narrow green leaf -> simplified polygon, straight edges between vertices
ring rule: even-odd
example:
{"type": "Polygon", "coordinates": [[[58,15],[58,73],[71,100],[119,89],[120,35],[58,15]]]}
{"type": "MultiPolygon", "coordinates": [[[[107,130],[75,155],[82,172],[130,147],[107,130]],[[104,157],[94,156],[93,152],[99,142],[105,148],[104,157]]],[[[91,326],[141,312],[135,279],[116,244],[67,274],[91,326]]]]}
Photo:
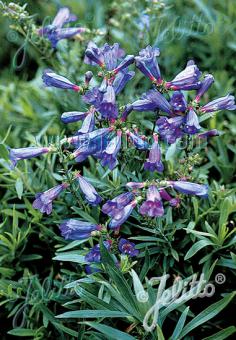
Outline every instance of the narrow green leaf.
{"type": "Polygon", "coordinates": [[[104,310],[79,310],[77,311],[72,311],[66,312],[62,314],[56,316],[56,318],[103,318],[110,317],[108,318],[116,317],[121,318],[131,316],[127,313],[118,311],[104,310]]]}
{"type": "Polygon", "coordinates": [[[230,326],[216,333],[211,336],[205,338],[202,340],[222,340],[226,339],[230,336],[236,332],[236,327],[234,326],[230,326]]]}
{"type": "Polygon", "coordinates": [[[134,337],[126,333],[111,327],[106,325],[93,322],[85,322],[82,324],[85,324],[95,329],[103,334],[109,338],[107,339],[116,340],[136,340],[134,337]]]}
{"type": "Polygon", "coordinates": [[[179,336],[184,326],[189,310],[190,307],[188,306],[181,315],[177,323],[173,333],[171,337],[171,340],[178,340],[179,338],[179,336]]]}
{"type": "Polygon", "coordinates": [[[211,241],[206,239],[202,240],[201,240],[197,242],[189,249],[184,258],[185,260],[189,259],[193,256],[199,251],[203,248],[209,245],[213,245],[215,244],[211,241]]]}

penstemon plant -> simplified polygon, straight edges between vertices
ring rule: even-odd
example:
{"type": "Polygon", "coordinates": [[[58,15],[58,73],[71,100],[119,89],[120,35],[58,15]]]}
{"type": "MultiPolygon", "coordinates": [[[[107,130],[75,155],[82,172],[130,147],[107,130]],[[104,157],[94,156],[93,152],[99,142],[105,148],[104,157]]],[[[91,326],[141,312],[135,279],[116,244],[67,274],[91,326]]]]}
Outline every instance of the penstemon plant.
{"type": "MultiPolygon", "coordinates": [[[[192,195],[202,198],[208,198],[208,185],[192,181],[191,173],[193,166],[199,163],[198,155],[191,153],[194,145],[203,145],[202,141],[219,134],[218,130],[206,130],[200,125],[219,110],[236,110],[234,97],[230,95],[202,104],[201,99],[215,80],[211,74],[202,75],[194,61],[189,61],[184,69],[171,80],[165,80],[161,73],[157,59],[160,53],[158,48],[149,46],[139,52],[138,56],[126,55],[117,43],[111,46],[107,44],[99,48],[94,42],[90,42],[85,52],[85,63],[97,68],[96,78],[90,69],[85,74],[83,83],[77,84],[49,69],[45,70],[42,77],[44,84],[48,87],[74,91],[81,95],[87,110],[61,113],[61,121],[65,124],[81,122],[80,129],[71,136],[65,136],[56,143],[45,146],[31,146],[26,148],[10,149],[10,160],[14,168],[20,160],[51,153],[56,154],[64,175],[64,181],[42,193],[38,193],[33,203],[33,207],[42,213],[51,214],[54,200],[65,191],[70,191],[83,209],[88,205],[101,207],[102,216],[99,223],[78,219],[73,216],[65,216],[59,227],[62,236],[67,240],[80,240],[89,241],[92,237],[94,244],[84,257],[85,269],[88,274],[103,270],[99,240],[101,240],[106,248],[114,257],[115,263],[125,271],[130,269],[134,263],[126,264],[139,255],[139,251],[134,243],[123,237],[122,230],[131,214],[135,211],[145,218],[146,226],[154,225],[158,219],[164,217],[166,205],[178,210],[184,200],[185,195],[192,195]],[[117,168],[121,168],[120,173],[124,177],[122,172],[126,167],[130,172],[130,178],[137,178],[133,181],[126,179],[126,188],[121,188],[119,195],[111,195],[105,203],[101,195],[83,173],[80,164],[87,161],[91,156],[106,169],[107,175],[117,168]],[[135,101],[128,103],[121,102],[119,96],[127,84],[133,81],[135,74],[131,67],[141,71],[145,77],[149,78],[152,88],[135,101]],[[168,154],[173,146],[180,147],[184,137],[187,141],[184,159],[180,160],[180,166],[172,169],[162,155],[168,154]],[[137,112],[154,112],[148,128],[141,125],[137,112]],[[140,171],[144,180],[138,181],[140,171]],[[126,265],[121,267],[125,255],[126,265]]],[[[55,46],[58,34],[46,27],[44,31],[55,46]]]]}

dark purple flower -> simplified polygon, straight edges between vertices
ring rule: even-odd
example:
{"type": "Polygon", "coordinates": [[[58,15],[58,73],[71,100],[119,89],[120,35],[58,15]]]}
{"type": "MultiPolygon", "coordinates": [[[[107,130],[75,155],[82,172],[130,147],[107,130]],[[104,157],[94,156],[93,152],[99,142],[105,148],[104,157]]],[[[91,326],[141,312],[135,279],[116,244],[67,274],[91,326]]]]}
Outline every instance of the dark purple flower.
{"type": "Polygon", "coordinates": [[[56,46],[59,40],[64,39],[70,38],[78,34],[85,32],[85,28],[80,27],[74,28],[75,27],[69,28],[63,28],[64,25],[72,21],[76,21],[76,16],[70,13],[69,9],[66,7],[62,7],[58,12],[51,25],[48,25],[38,30],[38,34],[42,36],[47,36],[51,43],[53,48],[56,48],[56,46]]]}
{"type": "Polygon", "coordinates": [[[187,112],[186,120],[184,128],[184,131],[189,134],[196,134],[201,128],[201,126],[199,124],[198,116],[192,108],[190,108],[188,114],[187,112]]]}
{"type": "Polygon", "coordinates": [[[115,78],[113,82],[113,87],[116,95],[120,93],[126,85],[128,81],[132,79],[134,77],[135,73],[134,71],[129,71],[129,73],[127,69],[125,69],[118,73],[118,74],[115,78]]]}
{"type": "Polygon", "coordinates": [[[95,127],[95,119],[94,112],[92,111],[90,112],[89,112],[85,118],[81,127],[77,132],[78,135],[82,134],[86,134],[93,131],[95,127]]]}
{"type": "Polygon", "coordinates": [[[179,207],[180,203],[180,198],[178,197],[174,197],[176,198],[171,197],[167,191],[165,189],[161,188],[160,187],[159,191],[161,198],[169,202],[169,204],[173,207],[179,207]]]}
{"type": "Polygon", "coordinates": [[[197,94],[195,100],[197,102],[199,102],[201,98],[204,94],[210,87],[214,82],[214,77],[210,74],[206,74],[202,82],[201,81],[201,85],[197,92],[197,94]]]}
{"type": "Polygon", "coordinates": [[[200,84],[197,84],[199,79],[201,75],[201,73],[196,65],[194,61],[190,60],[187,64],[186,68],[181,72],[171,81],[166,83],[166,87],[174,90],[189,89],[187,90],[196,89],[196,83],[199,88],[200,84]]]}
{"type": "Polygon", "coordinates": [[[139,212],[143,215],[145,215],[151,217],[159,217],[164,215],[164,210],[160,194],[156,186],[154,185],[152,185],[148,188],[147,193],[147,199],[145,202],[144,201],[140,207],[139,212]]]}
{"type": "Polygon", "coordinates": [[[78,181],[80,188],[82,192],[85,196],[85,198],[89,204],[90,204],[94,206],[98,205],[102,200],[102,199],[98,194],[94,187],[82,176],[79,174],[77,174],[76,177],[78,181]]]}
{"type": "Polygon", "coordinates": [[[119,250],[122,254],[127,255],[131,257],[135,257],[138,256],[139,252],[136,248],[135,250],[135,245],[134,243],[127,240],[123,238],[122,238],[119,240],[118,247],[119,250]]]}
{"type": "Polygon", "coordinates": [[[86,117],[87,113],[88,112],[80,112],[76,111],[73,111],[69,112],[64,112],[61,116],[61,121],[66,124],[76,122],[82,120],[86,117]]]}
{"type": "Polygon", "coordinates": [[[227,96],[219,98],[210,102],[202,107],[201,106],[201,111],[205,113],[206,112],[214,112],[220,110],[235,110],[236,108],[235,101],[235,97],[229,94],[227,96]]]}
{"type": "Polygon", "coordinates": [[[112,139],[109,143],[105,150],[102,153],[102,157],[101,162],[102,166],[108,166],[110,170],[114,169],[114,167],[118,164],[117,155],[121,147],[121,141],[122,131],[120,130],[117,131],[117,136],[112,139]]]}
{"type": "Polygon", "coordinates": [[[158,143],[158,136],[156,135],[154,135],[154,142],[150,150],[148,159],[146,161],[144,164],[144,168],[145,170],[154,171],[163,172],[164,168],[163,164],[161,160],[161,152],[160,147],[158,143]]]}
{"type": "Polygon", "coordinates": [[[92,71],[87,71],[85,74],[85,84],[88,86],[90,82],[93,77],[93,75],[92,71]]]}
{"type": "MultiPolygon", "coordinates": [[[[100,245],[98,244],[91,248],[91,249],[85,256],[85,261],[90,262],[94,262],[99,263],[101,260],[100,245]]],[[[108,241],[104,241],[103,243],[107,250],[110,251],[112,242],[111,240],[106,240],[108,241]]]]}
{"type": "Polygon", "coordinates": [[[167,100],[161,93],[156,90],[152,89],[154,90],[149,90],[147,93],[142,96],[140,100],[135,101],[132,105],[134,110],[139,111],[154,111],[158,109],[167,113],[170,114],[172,113],[172,109],[170,104],[167,100]]]}
{"type": "Polygon", "coordinates": [[[182,125],[184,122],[185,118],[181,116],[177,116],[172,118],[163,117],[159,118],[156,122],[156,127],[157,125],[158,132],[163,140],[164,140],[171,144],[175,143],[176,139],[177,139],[183,136],[182,125]]]}
{"type": "Polygon", "coordinates": [[[139,70],[152,81],[156,81],[160,82],[161,80],[160,71],[159,66],[157,62],[156,57],[160,55],[159,49],[155,47],[148,46],[144,49],[143,49],[139,52],[139,56],[135,58],[136,65],[139,70]]]}
{"type": "Polygon", "coordinates": [[[53,72],[53,71],[49,69],[45,69],[47,70],[44,70],[42,78],[46,86],[59,88],[64,89],[69,89],[73,90],[77,92],[81,90],[80,86],[74,84],[66,78],[53,72]]]}
{"type": "Polygon", "coordinates": [[[85,270],[88,275],[91,274],[98,272],[102,271],[101,270],[95,266],[87,265],[85,265],[85,270]]]}
{"type": "Polygon", "coordinates": [[[208,186],[206,185],[199,184],[190,182],[182,181],[169,181],[168,183],[176,190],[182,193],[186,194],[195,195],[203,198],[207,198],[208,196],[208,186]]]}
{"type": "Polygon", "coordinates": [[[217,136],[221,133],[217,130],[215,129],[214,129],[210,130],[209,130],[202,133],[198,134],[198,138],[205,138],[217,136]]]}
{"type": "Polygon", "coordinates": [[[12,163],[13,167],[15,167],[18,161],[24,159],[29,159],[49,152],[51,148],[47,147],[25,147],[27,148],[10,149],[9,157],[12,163]]]}
{"type": "Polygon", "coordinates": [[[104,204],[102,208],[102,212],[110,216],[111,217],[113,217],[117,211],[118,210],[122,209],[134,199],[134,194],[130,192],[126,192],[119,195],[111,200],[109,200],[104,204]]]}
{"type": "Polygon", "coordinates": [[[121,209],[116,210],[112,217],[111,222],[110,220],[109,227],[112,229],[116,229],[116,228],[121,226],[128,218],[132,212],[137,203],[137,201],[135,200],[131,201],[131,202],[121,209]]]}
{"type": "Polygon", "coordinates": [[[66,183],[62,183],[62,184],[56,186],[42,193],[37,193],[35,197],[36,197],[35,201],[33,203],[33,208],[37,209],[43,213],[45,213],[49,215],[52,211],[52,204],[53,200],[57,198],[59,194],[69,186],[70,185],[66,183]]]}
{"type": "Polygon", "coordinates": [[[102,115],[103,118],[114,119],[116,119],[118,115],[118,109],[116,103],[115,92],[113,86],[109,85],[108,85],[106,89],[106,91],[103,95],[103,98],[98,110],[102,115]]]}
{"type": "Polygon", "coordinates": [[[187,108],[187,102],[182,92],[178,91],[174,91],[174,92],[170,100],[170,103],[172,107],[175,112],[185,112],[187,108]]]}
{"type": "Polygon", "coordinates": [[[147,150],[149,146],[147,142],[142,139],[141,137],[136,134],[133,133],[129,131],[126,131],[126,133],[129,137],[131,141],[137,149],[142,150],[147,150]]]}
{"type": "Polygon", "coordinates": [[[134,63],[134,56],[132,55],[127,55],[121,62],[121,63],[112,71],[116,74],[121,71],[126,69],[127,67],[133,63],[134,63]]]}
{"type": "Polygon", "coordinates": [[[59,227],[61,232],[61,235],[67,240],[80,240],[88,238],[93,235],[93,232],[99,231],[101,230],[101,226],[96,224],[90,223],[91,222],[80,221],[76,219],[69,219],[62,222],[59,227]]]}

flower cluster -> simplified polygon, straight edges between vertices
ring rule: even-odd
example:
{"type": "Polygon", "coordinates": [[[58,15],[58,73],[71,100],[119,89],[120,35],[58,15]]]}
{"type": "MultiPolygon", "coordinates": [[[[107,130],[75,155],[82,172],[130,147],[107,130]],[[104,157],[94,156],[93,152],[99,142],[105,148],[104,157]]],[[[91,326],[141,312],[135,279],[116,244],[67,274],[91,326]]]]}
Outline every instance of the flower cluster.
{"type": "MultiPolygon", "coordinates": [[[[45,70],[43,74],[43,81],[46,86],[72,90],[82,95],[82,99],[87,106],[85,112],[75,111],[61,113],[61,121],[66,124],[78,122],[82,122],[79,130],[72,136],[63,138],[60,143],[60,150],[65,157],[64,161],[69,162],[76,166],[91,156],[99,160],[101,165],[112,170],[119,164],[119,153],[123,152],[123,140],[126,136],[131,147],[145,154],[146,160],[143,165],[144,170],[163,176],[164,166],[160,141],[165,141],[170,144],[174,143],[185,135],[194,135],[198,138],[206,138],[218,135],[218,130],[204,131],[200,124],[200,119],[202,115],[221,110],[232,110],[236,108],[233,95],[229,95],[214,100],[201,106],[200,101],[214,81],[213,75],[208,74],[202,79],[202,74],[194,62],[189,60],[184,70],[169,81],[163,79],[157,59],[161,53],[158,48],[149,46],[139,52],[138,56],[126,55],[118,44],[111,45],[106,44],[100,48],[94,43],[90,42],[85,52],[85,64],[98,67],[98,76],[103,78],[100,85],[92,86],[93,75],[91,71],[86,72],[83,84],[77,84],[51,70],[45,70]],[[132,103],[119,103],[118,96],[135,74],[134,70],[129,70],[130,65],[135,65],[137,69],[150,79],[153,88],[132,103]],[[152,132],[147,136],[142,136],[128,118],[132,111],[152,111],[156,114],[152,132]],[[195,91],[193,99],[188,103],[186,91],[195,91]]],[[[130,257],[138,256],[139,251],[135,248],[135,244],[119,236],[119,230],[132,213],[136,207],[141,215],[150,218],[160,218],[164,216],[166,204],[177,209],[181,204],[182,194],[193,195],[205,199],[208,195],[208,189],[207,185],[193,183],[181,178],[177,180],[156,178],[142,182],[130,182],[125,185],[129,190],[103,203],[101,210],[103,214],[109,216],[109,221],[102,224],[92,223],[71,218],[63,221],[60,226],[61,233],[64,238],[70,240],[78,240],[102,236],[105,247],[110,251],[130,257]]],[[[37,194],[33,207],[49,215],[52,211],[52,203],[65,189],[70,190],[73,182],[77,183],[77,188],[81,193],[87,203],[93,206],[99,205],[103,199],[97,192],[91,183],[76,170],[70,179],[42,193],[37,194]]],[[[44,28],[44,32],[54,45],[63,37],[63,24],[73,19],[67,9],[63,8],[59,12],[53,22],[52,26],[44,28]]],[[[33,147],[10,150],[10,158],[14,167],[18,160],[34,157],[51,152],[58,152],[58,146],[52,145],[48,147],[33,147]]],[[[100,247],[98,243],[85,256],[88,273],[98,269],[91,267],[91,263],[99,264],[101,260],[100,247]]]]}

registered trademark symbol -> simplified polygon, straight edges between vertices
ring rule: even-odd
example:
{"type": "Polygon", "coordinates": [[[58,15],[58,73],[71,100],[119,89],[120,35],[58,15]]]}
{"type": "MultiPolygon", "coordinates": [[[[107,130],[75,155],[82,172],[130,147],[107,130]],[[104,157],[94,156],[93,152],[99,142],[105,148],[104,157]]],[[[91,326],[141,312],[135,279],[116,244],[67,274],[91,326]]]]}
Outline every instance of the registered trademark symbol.
{"type": "Polygon", "coordinates": [[[226,279],[226,277],[223,273],[220,273],[216,274],[215,278],[215,282],[218,284],[222,284],[225,283],[226,279]]]}

